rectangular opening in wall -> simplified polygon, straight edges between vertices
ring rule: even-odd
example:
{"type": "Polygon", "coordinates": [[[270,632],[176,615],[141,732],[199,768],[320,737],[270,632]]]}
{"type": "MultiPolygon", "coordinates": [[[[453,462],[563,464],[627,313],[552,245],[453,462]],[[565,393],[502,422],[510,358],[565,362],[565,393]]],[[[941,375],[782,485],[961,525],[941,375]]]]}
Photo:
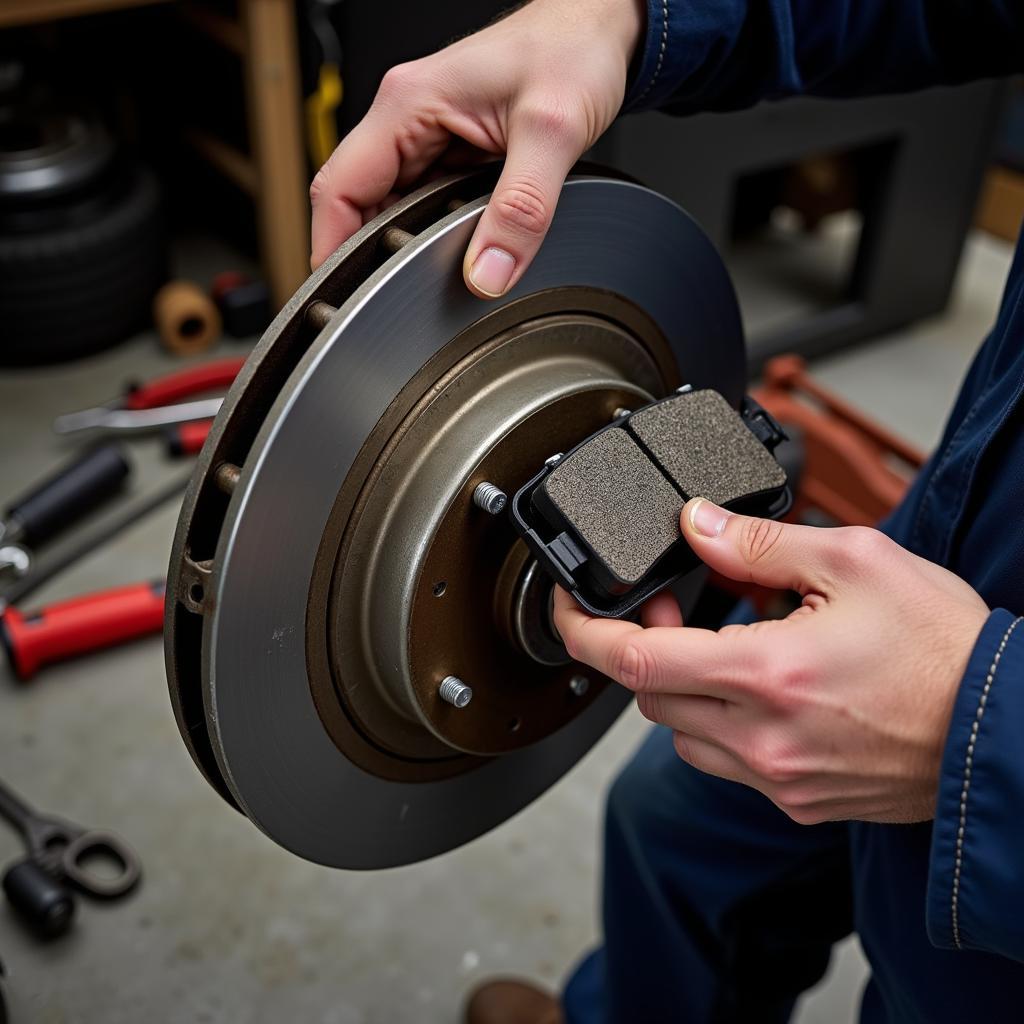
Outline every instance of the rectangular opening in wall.
{"type": "Polygon", "coordinates": [[[814,155],[781,167],[767,168],[741,176],[735,184],[727,262],[735,283],[751,350],[784,348],[788,329],[806,324],[809,319],[849,304],[858,298],[858,264],[865,227],[888,170],[894,146],[888,143],[855,149],[814,155]]]}

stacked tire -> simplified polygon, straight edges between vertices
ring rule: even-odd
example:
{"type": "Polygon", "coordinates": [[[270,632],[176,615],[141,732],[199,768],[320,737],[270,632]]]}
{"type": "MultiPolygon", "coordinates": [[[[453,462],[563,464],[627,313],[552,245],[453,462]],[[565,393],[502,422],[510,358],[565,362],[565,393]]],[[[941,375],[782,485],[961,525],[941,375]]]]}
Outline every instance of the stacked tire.
{"type": "Polygon", "coordinates": [[[152,173],[121,156],[98,120],[84,114],[23,106],[0,106],[0,365],[39,364],[75,358],[119,342],[149,323],[152,297],[166,276],[166,248],[160,213],[160,191],[152,173]]]}

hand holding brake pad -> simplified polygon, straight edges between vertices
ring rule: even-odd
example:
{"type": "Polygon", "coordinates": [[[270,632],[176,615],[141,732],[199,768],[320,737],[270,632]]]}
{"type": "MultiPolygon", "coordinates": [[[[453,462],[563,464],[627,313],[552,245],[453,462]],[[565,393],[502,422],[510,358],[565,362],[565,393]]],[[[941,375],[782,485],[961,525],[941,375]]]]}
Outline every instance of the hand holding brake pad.
{"type": "Polygon", "coordinates": [[[737,412],[718,391],[685,390],[623,417],[584,441],[568,454],[553,461],[516,494],[512,504],[512,520],[544,568],[591,613],[622,617],[698,563],[679,529],[679,514],[685,501],[698,495],[742,513],[775,517],[786,513],[791,502],[786,476],[771,451],[786,436],[765,411],[748,398],[737,412]]]}

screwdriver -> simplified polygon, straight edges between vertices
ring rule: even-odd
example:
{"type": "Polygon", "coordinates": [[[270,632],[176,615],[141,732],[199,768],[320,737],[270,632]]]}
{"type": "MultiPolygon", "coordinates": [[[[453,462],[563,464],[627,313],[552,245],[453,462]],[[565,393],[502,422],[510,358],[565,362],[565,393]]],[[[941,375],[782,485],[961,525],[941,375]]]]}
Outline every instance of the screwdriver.
{"type": "Polygon", "coordinates": [[[25,545],[34,547],[48,540],[117,492],[130,474],[130,466],[122,449],[114,444],[91,449],[64,466],[25,494],[8,504],[0,521],[0,543],[25,545]]]}
{"type": "Polygon", "coordinates": [[[27,681],[47,664],[117,644],[162,630],[165,586],[163,580],[121,586],[55,603],[33,613],[26,613],[8,606],[0,617],[0,642],[6,650],[10,664],[19,680],[27,681]]]}
{"type": "Polygon", "coordinates": [[[94,526],[88,532],[65,543],[32,568],[30,572],[0,594],[0,646],[5,647],[14,674],[26,681],[48,663],[97,650],[162,629],[163,583],[145,582],[78,596],[26,614],[13,606],[80,558],[91,553],[156,508],[184,491],[192,472],[175,478],[94,526]]]}
{"type": "Polygon", "coordinates": [[[174,372],[165,376],[130,386],[123,395],[103,405],[62,415],[53,423],[57,434],[98,433],[133,433],[159,430],[166,425],[214,417],[223,399],[217,398],[184,402],[186,398],[203,393],[229,387],[246,361],[240,357],[230,357],[174,372]]]}

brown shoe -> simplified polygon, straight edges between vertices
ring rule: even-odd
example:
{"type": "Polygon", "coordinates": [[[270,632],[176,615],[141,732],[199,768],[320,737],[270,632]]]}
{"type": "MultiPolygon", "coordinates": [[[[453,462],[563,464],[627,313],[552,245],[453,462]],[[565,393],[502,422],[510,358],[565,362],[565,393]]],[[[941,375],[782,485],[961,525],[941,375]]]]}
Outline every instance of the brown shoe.
{"type": "Polygon", "coordinates": [[[564,1024],[564,1018],[559,1000],[554,996],[526,981],[510,979],[502,979],[485,982],[474,991],[467,1002],[464,1024],[564,1024]]]}

